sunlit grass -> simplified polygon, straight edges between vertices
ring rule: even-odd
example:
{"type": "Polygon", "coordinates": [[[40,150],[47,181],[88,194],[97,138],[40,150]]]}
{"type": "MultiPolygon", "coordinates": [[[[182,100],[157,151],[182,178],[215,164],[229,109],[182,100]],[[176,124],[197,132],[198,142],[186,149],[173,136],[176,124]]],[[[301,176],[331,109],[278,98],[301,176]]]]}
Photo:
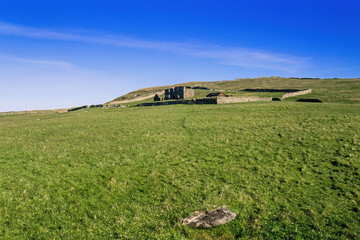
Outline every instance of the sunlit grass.
{"type": "Polygon", "coordinates": [[[360,106],[355,104],[320,104],[285,102],[269,102],[223,105],[160,106],[156,107],[110,109],[87,109],[69,113],[53,114],[0,116],[0,239],[59,239],[63,238],[84,239],[169,239],[300,238],[320,239],[327,238],[359,238],[360,170],[360,106]],[[232,222],[209,230],[195,230],[181,225],[181,220],[193,211],[211,209],[224,204],[239,216],[232,222]]]}

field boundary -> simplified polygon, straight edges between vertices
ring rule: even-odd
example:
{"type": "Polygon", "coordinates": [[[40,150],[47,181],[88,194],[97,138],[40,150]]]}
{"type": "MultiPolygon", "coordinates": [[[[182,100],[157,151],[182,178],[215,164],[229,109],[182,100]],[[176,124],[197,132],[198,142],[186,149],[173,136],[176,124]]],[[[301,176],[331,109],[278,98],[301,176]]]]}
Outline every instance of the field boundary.
{"type": "Polygon", "coordinates": [[[286,98],[295,96],[308,94],[312,92],[312,89],[307,89],[305,90],[300,90],[295,92],[291,92],[284,94],[281,98],[281,99],[285,99],[286,98]]]}

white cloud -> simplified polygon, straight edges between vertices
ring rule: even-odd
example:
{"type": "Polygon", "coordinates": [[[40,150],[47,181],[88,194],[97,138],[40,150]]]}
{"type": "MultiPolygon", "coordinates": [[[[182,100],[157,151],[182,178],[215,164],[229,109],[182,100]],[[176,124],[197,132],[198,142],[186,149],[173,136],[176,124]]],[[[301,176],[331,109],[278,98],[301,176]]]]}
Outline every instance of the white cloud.
{"type": "Polygon", "coordinates": [[[200,58],[212,59],[221,64],[239,66],[247,68],[254,68],[284,71],[290,73],[295,73],[300,70],[309,66],[309,58],[293,56],[288,54],[284,54],[257,50],[253,49],[237,47],[229,47],[207,44],[194,44],[177,42],[155,41],[142,40],[128,37],[109,35],[90,32],[73,32],[53,31],[44,29],[20,26],[0,22],[0,34],[31,38],[42,39],[68,41],[74,41],[108,45],[116,47],[134,48],[143,49],[160,50],[200,58]]]}
{"type": "Polygon", "coordinates": [[[307,67],[308,63],[308,58],[301,57],[297,57],[285,54],[273,53],[251,49],[241,48],[232,48],[217,46],[207,46],[203,49],[194,49],[193,51],[189,51],[188,54],[196,56],[209,58],[214,59],[223,64],[239,66],[253,68],[258,68],[274,70],[279,70],[287,72],[294,72],[303,68],[307,67]]]}
{"type": "Polygon", "coordinates": [[[70,63],[62,61],[45,60],[33,59],[20,58],[14,57],[10,57],[9,59],[13,61],[24,63],[36,64],[47,65],[53,66],[56,67],[65,67],[69,68],[74,66],[70,63]]]}

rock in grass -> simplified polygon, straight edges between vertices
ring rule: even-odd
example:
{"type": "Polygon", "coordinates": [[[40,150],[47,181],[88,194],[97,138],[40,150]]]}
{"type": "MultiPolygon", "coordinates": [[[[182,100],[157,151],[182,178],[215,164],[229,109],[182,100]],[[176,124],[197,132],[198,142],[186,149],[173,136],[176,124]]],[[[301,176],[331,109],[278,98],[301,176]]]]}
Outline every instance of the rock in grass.
{"type": "Polygon", "coordinates": [[[232,212],[225,206],[224,206],[214,210],[197,213],[194,215],[183,219],[182,224],[194,228],[206,228],[204,229],[210,228],[227,223],[235,219],[236,218],[236,214],[232,212]]]}

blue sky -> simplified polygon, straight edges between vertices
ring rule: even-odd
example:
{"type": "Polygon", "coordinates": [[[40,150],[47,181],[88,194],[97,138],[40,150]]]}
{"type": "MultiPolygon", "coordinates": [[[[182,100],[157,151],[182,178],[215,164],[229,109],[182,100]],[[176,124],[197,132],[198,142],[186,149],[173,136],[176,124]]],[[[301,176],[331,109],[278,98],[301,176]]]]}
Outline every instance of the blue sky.
{"type": "Polygon", "coordinates": [[[249,0],[195,1],[160,0],[146,1],[115,1],[103,0],[99,1],[65,0],[39,1],[1,0],[0,8],[0,111],[62,108],[90,104],[103,103],[135,89],[153,86],[167,85],[190,81],[207,81],[266,76],[301,77],[340,77],[345,78],[360,77],[360,2],[355,0],[347,1],[323,0],[261,1],[249,0]]]}

